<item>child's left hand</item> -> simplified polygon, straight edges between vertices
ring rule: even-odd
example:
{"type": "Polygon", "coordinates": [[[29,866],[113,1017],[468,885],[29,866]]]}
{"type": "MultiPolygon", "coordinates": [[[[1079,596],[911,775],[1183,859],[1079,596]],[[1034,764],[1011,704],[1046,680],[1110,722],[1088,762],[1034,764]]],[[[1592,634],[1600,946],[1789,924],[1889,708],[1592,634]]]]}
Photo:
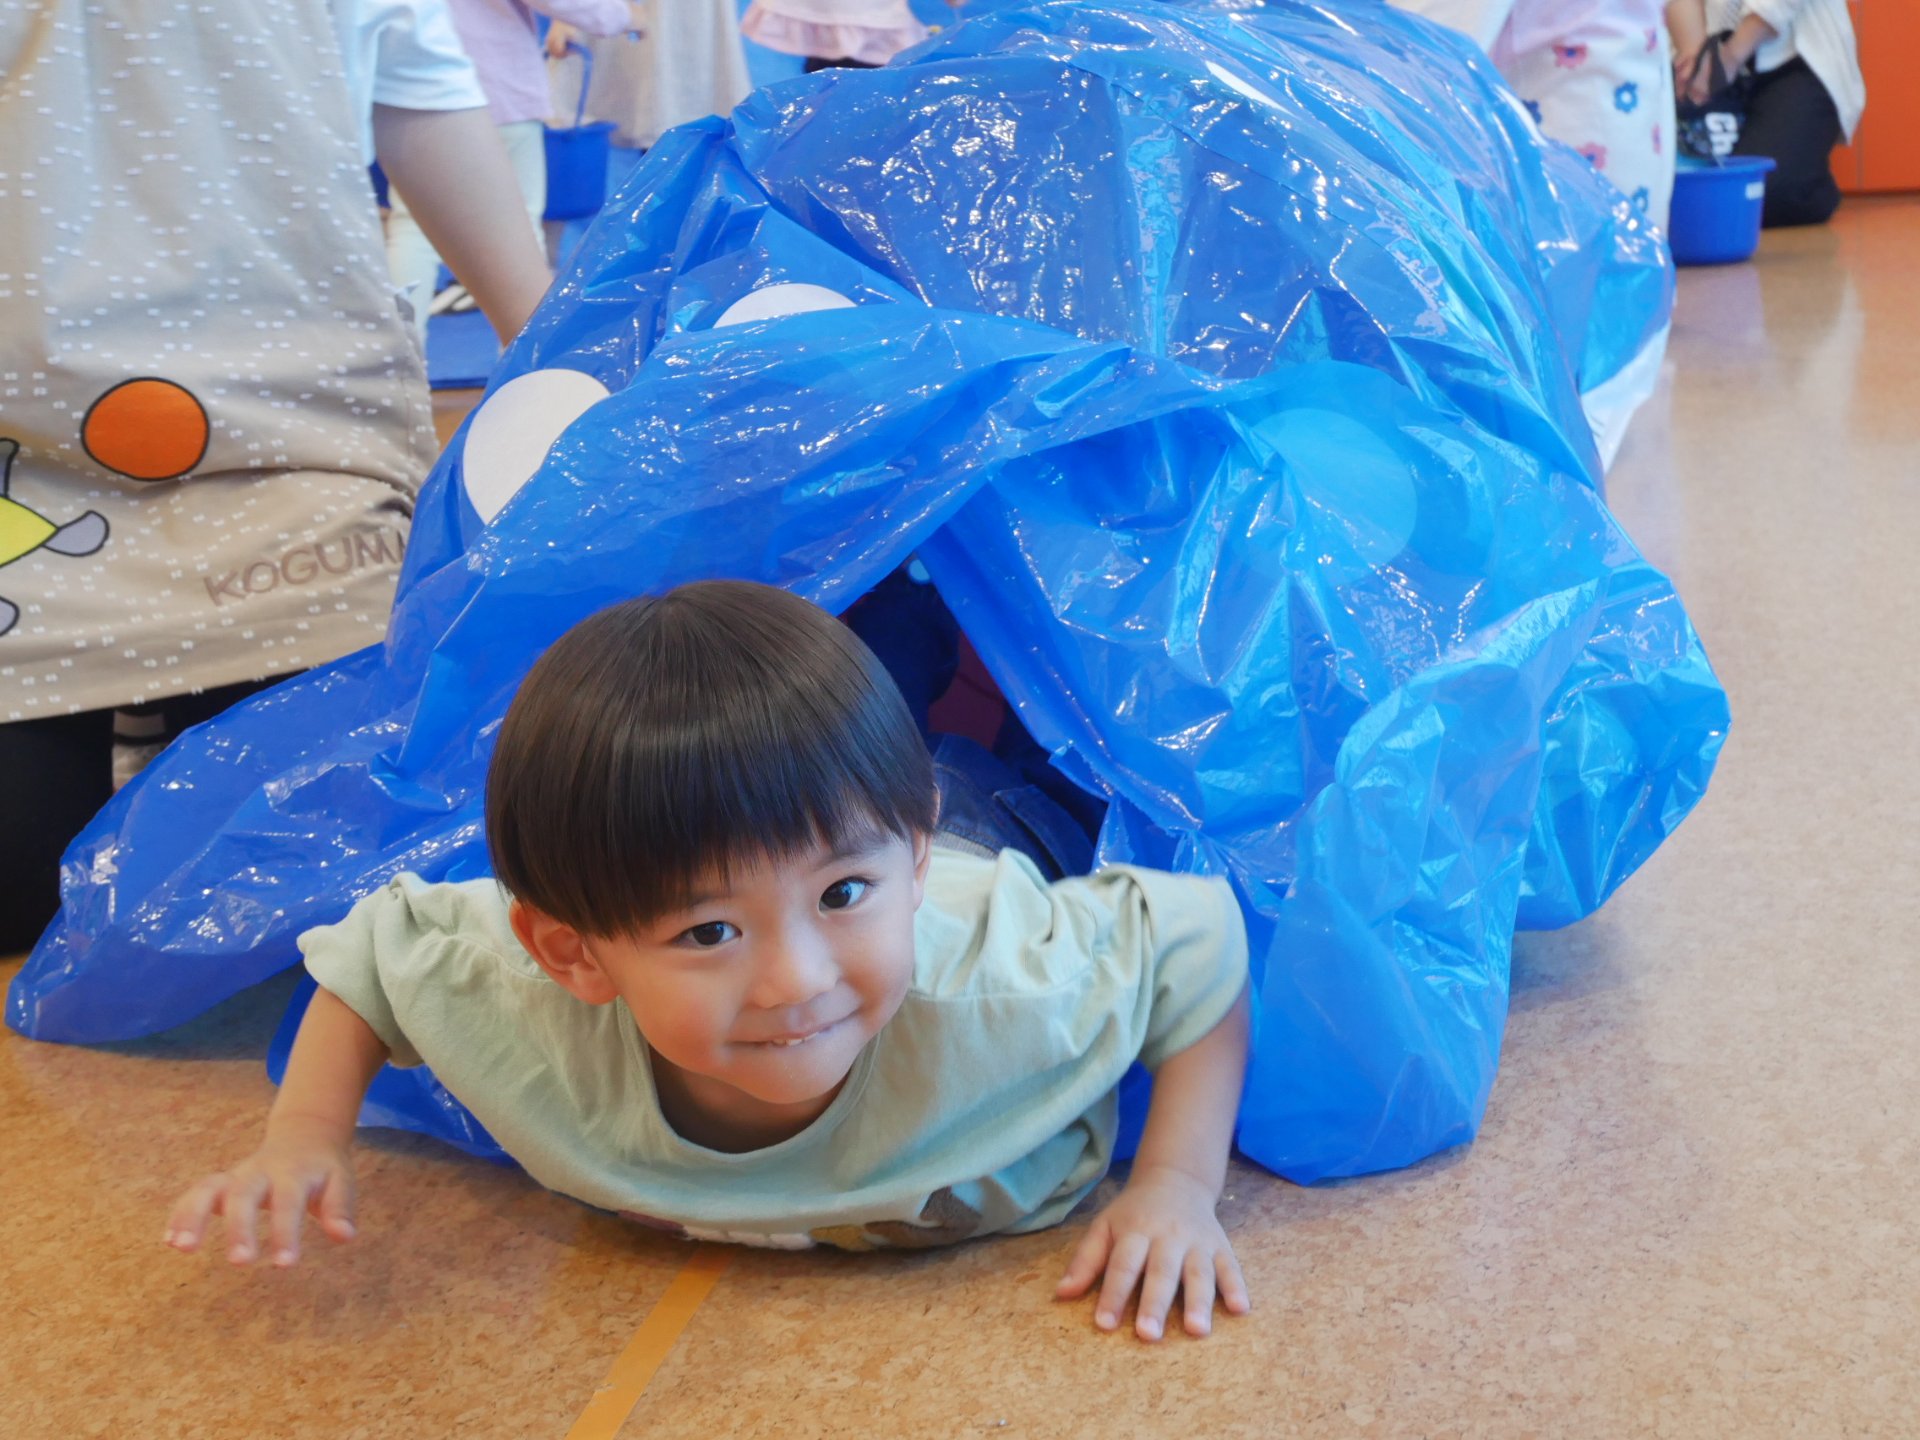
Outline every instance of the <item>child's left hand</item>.
{"type": "Polygon", "coordinates": [[[1076,1251],[1055,1293],[1060,1300],[1084,1296],[1104,1269],[1105,1277],[1096,1306],[1095,1323],[1104,1330],[1116,1329],[1125,1306],[1138,1285],[1140,1297],[1134,1329],[1141,1340],[1158,1341],[1177,1289],[1184,1292],[1184,1329],[1194,1337],[1210,1334],[1216,1288],[1229,1313],[1244,1314],[1251,1308],[1242,1273],[1215,1212],[1215,1197],[1200,1180],[1172,1167],[1137,1167],[1124,1190],[1096,1220],[1076,1251]]]}

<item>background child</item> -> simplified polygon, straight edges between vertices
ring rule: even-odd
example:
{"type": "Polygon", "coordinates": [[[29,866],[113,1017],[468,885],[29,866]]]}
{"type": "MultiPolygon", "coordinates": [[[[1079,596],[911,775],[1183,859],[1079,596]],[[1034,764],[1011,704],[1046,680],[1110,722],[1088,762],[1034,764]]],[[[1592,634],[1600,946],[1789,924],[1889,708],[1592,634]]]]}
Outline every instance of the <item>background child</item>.
{"type": "MultiPolygon", "coordinates": [[[[617,150],[644,151],[671,128],[710,115],[726,115],[747,96],[754,84],[739,30],[735,0],[675,0],[655,6],[639,39],[595,38],[576,34],[566,25],[549,30],[549,55],[557,55],[572,38],[592,53],[592,83],[586,98],[586,120],[614,124],[612,141],[617,150]]],[[[556,111],[571,118],[578,93],[568,94],[569,74],[554,85],[556,111]]],[[[609,166],[611,181],[615,185],[638,157],[615,154],[609,166]]]]}
{"type": "Polygon", "coordinates": [[[806,57],[808,71],[843,65],[874,67],[886,64],[894,55],[926,38],[929,32],[905,0],[754,0],[739,23],[744,36],[778,52],[806,57]]]}
{"type": "Polygon", "coordinates": [[[404,875],[301,943],[320,989],[304,1020],[260,1151],[180,1198],[166,1238],[194,1250],[214,1212],[226,1216],[232,1260],[252,1261],[264,1209],[275,1263],[293,1264],[308,1204],[336,1241],[353,1235],[349,1145],[365,1088],[383,1062],[426,1064],[538,1181],[580,1199],[694,1236],[779,1246],[920,1247],[1059,1222],[1107,1172],[1117,1138],[1117,1082],[1137,1057],[1159,1073],[1130,1182],[1077,1248],[1057,1293],[1078,1297],[1102,1279],[1096,1322],[1111,1330],[1137,1288],[1139,1335],[1156,1339],[1177,1291],[1189,1333],[1207,1333],[1216,1290],[1235,1313],[1247,1308],[1244,1284],[1215,1212],[1247,1054],[1246,939],[1236,899],[1224,882],[1123,867],[1049,884],[1023,853],[982,854],[937,838],[934,768],[912,717],[884,668],[846,626],[787,591],[714,581],[602,611],[563,636],[529,673],[503,723],[488,779],[487,832],[498,879],[434,886],[404,875]]]}
{"type": "Polygon", "coordinates": [[[1674,179],[1673,100],[1668,40],[1660,0],[1392,0],[1395,5],[1460,30],[1481,43],[1545,134],[1575,148],[1628,198],[1636,211],[1664,229],[1667,222],[1674,179]]]}
{"type": "MultiPolygon", "coordinates": [[[[609,36],[643,29],[646,22],[645,6],[623,0],[447,0],[458,38],[473,64],[491,117],[510,159],[520,199],[543,251],[546,245],[542,224],[546,201],[545,122],[550,109],[545,62],[533,14],[534,10],[595,36],[609,36]]],[[[415,328],[423,344],[441,258],[418,224],[404,196],[393,190],[386,227],[387,256],[394,279],[412,308],[415,328]]]]}

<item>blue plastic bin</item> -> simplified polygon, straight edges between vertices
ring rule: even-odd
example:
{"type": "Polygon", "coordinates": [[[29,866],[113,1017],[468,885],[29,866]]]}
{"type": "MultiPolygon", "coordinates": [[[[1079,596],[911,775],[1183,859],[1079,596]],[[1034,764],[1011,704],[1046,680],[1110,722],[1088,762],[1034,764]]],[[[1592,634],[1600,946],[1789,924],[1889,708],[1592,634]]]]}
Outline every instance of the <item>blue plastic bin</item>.
{"type": "Polygon", "coordinates": [[[1758,156],[1729,156],[1714,164],[1680,165],[1676,173],[1669,223],[1669,240],[1676,265],[1702,265],[1734,263],[1749,259],[1758,246],[1767,174],[1775,168],[1774,159],[1758,156]]]}
{"type": "Polygon", "coordinates": [[[578,44],[569,44],[568,51],[580,56],[584,70],[573,127],[546,127],[545,150],[547,177],[545,221],[564,221],[595,215],[604,205],[608,168],[610,138],[616,127],[612,122],[584,123],[584,112],[592,81],[592,53],[578,44]]]}
{"type": "Polygon", "coordinates": [[[608,169],[610,137],[616,126],[611,122],[598,122],[567,128],[548,128],[545,135],[547,174],[547,197],[544,219],[557,221],[588,217],[599,212],[604,202],[608,169]]]}

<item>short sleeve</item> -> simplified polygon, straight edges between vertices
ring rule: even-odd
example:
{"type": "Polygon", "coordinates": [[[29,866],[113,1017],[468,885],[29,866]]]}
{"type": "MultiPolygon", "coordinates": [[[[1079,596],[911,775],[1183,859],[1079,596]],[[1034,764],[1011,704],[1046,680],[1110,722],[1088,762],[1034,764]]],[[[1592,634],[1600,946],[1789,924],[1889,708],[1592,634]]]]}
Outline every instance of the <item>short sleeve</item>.
{"type": "Polygon", "coordinates": [[[1224,880],[1120,867],[1102,873],[1122,876],[1140,892],[1146,913],[1147,973],[1142,977],[1151,994],[1146,1034],[1138,1059],[1151,1070],[1201,1040],[1228,1014],[1248,982],[1248,946],[1243,915],[1230,886],[1224,880]]]}
{"type": "Polygon", "coordinates": [[[376,103],[404,109],[436,111],[483,108],[487,103],[476,73],[461,44],[444,0],[334,0],[334,13],[346,76],[366,159],[372,159],[372,106],[376,103]]]}
{"type": "Polygon", "coordinates": [[[311,978],[351,1008],[387,1046],[392,1064],[405,1068],[423,1064],[422,1058],[400,1026],[382,970],[397,963],[406,963],[420,945],[433,943],[417,924],[404,881],[399,879],[359,900],[341,922],[307,931],[297,940],[311,978]]]}
{"type": "Polygon", "coordinates": [[[1223,880],[1117,865],[1086,877],[1057,882],[1049,887],[1052,912],[1046,923],[1044,949],[1083,953],[1088,964],[1078,985],[1062,989],[1084,1013],[1072,1023],[1076,1033],[1093,1034],[1116,1022],[1139,1060],[1151,1069],[1200,1040],[1230,1011],[1249,975],[1245,921],[1230,886],[1223,880]]]}

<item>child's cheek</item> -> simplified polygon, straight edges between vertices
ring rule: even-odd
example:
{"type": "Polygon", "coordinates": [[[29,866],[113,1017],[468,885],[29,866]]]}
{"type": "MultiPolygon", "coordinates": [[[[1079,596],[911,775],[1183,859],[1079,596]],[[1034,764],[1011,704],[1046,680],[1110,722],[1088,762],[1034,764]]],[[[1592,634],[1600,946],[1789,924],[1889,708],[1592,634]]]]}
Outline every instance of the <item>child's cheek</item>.
{"type": "Polygon", "coordinates": [[[716,993],[714,986],[684,982],[652,987],[630,997],[629,1002],[644,1037],[653,1048],[678,1065],[699,1064],[712,1050],[728,1041],[736,1011],[728,1006],[725,995],[716,993]]]}
{"type": "Polygon", "coordinates": [[[903,907],[900,914],[886,916],[887,924],[876,926],[847,966],[847,978],[859,992],[867,1008],[882,1010],[888,1018],[904,998],[912,983],[914,951],[913,911],[903,907]]]}

